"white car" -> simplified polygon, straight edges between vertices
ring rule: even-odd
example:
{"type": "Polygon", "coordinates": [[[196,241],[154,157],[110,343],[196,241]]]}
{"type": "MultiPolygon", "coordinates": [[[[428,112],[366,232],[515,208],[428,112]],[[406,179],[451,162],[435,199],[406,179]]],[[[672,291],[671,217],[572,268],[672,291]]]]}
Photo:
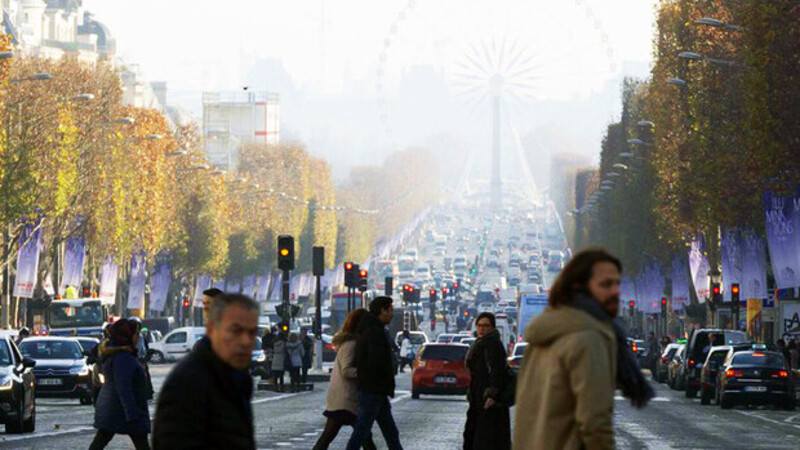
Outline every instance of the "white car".
{"type": "Polygon", "coordinates": [[[166,361],[173,361],[181,359],[191,351],[195,343],[205,335],[206,331],[204,327],[182,327],[171,331],[164,336],[160,341],[150,344],[150,362],[159,363],[166,361]]]}

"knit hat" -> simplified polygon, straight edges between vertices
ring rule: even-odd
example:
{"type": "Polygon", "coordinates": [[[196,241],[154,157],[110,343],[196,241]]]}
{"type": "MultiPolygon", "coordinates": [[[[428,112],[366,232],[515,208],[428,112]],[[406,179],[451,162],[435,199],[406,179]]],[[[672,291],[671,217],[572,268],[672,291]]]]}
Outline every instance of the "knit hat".
{"type": "Polygon", "coordinates": [[[122,346],[127,345],[133,345],[133,337],[139,330],[139,324],[133,321],[123,318],[112,324],[110,328],[110,339],[113,344],[122,346]]]}

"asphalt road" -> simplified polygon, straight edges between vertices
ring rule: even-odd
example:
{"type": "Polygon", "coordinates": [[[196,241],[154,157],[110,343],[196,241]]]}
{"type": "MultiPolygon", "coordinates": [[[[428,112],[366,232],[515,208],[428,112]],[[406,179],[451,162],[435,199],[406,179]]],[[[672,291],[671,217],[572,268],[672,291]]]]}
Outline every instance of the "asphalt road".
{"type": "MultiPolygon", "coordinates": [[[[671,391],[662,385],[657,385],[657,398],[642,411],[632,409],[622,397],[617,396],[615,408],[615,430],[618,447],[622,449],[750,449],[754,448],[795,449],[800,441],[800,413],[765,408],[755,409],[740,408],[723,411],[717,406],[701,406],[698,400],[686,399],[681,392],[671,391]]],[[[298,449],[311,448],[324,425],[323,411],[327,383],[318,383],[312,392],[293,394],[257,392],[253,403],[258,447],[265,449],[293,448],[298,449]]],[[[460,449],[467,405],[463,397],[453,396],[442,397],[424,396],[418,400],[410,399],[410,378],[407,372],[398,376],[398,391],[392,402],[394,415],[401,431],[402,441],[406,449],[460,449]]],[[[0,435],[0,447],[7,449],[72,449],[87,448],[93,436],[93,407],[78,405],[77,401],[41,399],[38,403],[37,432],[27,435],[0,435]]],[[[117,436],[107,448],[118,449],[133,448],[126,436],[117,436]]],[[[171,366],[158,366],[153,371],[157,390],[171,366]]],[[[350,429],[343,429],[331,448],[344,448],[350,429]]],[[[385,448],[379,429],[374,427],[379,448],[385,448]]]]}

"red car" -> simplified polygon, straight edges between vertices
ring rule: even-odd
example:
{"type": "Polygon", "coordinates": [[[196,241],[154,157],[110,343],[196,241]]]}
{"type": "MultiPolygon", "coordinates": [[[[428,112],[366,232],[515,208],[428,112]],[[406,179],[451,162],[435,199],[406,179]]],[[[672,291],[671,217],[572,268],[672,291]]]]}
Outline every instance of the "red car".
{"type": "Polygon", "coordinates": [[[470,374],[465,365],[465,359],[470,346],[462,344],[451,344],[429,343],[422,346],[415,360],[412,378],[412,399],[418,399],[421,394],[432,395],[464,395],[469,387],[470,379],[470,374]]]}

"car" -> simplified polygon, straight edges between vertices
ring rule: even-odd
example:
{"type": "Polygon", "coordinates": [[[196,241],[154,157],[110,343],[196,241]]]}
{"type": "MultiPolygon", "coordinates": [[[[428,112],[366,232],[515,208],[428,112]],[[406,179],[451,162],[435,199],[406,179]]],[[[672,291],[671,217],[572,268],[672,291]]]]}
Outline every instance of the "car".
{"type": "Polygon", "coordinates": [[[521,366],[526,348],[528,347],[528,342],[517,342],[514,346],[510,354],[507,358],[508,365],[511,369],[516,375],[521,367],[521,366]]]}
{"type": "Polygon", "coordinates": [[[661,355],[657,363],[657,368],[656,373],[653,374],[655,380],[661,383],[666,382],[668,377],[668,371],[669,365],[675,353],[681,344],[672,343],[667,345],[661,355]]]}
{"type": "Polygon", "coordinates": [[[6,433],[27,433],[35,431],[36,414],[35,401],[35,394],[36,388],[33,370],[37,363],[31,358],[23,356],[10,335],[0,336],[0,407],[0,424],[5,424],[6,433]]]}
{"type": "Polygon", "coordinates": [[[628,343],[636,358],[639,363],[640,367],[643,367],[643,361],[647,358],[648,350],[645,341],[643,340],[628,338],[628,343]]]}
{"type": "Polygon", "coordinates": [[[36,364],[33,371],[36,387],[35,393],[37,397],[50,398],[77,398],[83,406],[93,404],[92,389],[92,367],[87,362],[79,341],[74,338],[47,336],[49,337],[29,337],[20,343],[19,349],[23,356],[35,360],[36,364]]]}
{"type": "Polygon", "coordinates": [[[700,383],[700,401],[701,405],[706,405],[710,403],[712,397],[716,396],[716,388],[717,376],[719,368],[724,361],[731,346],[716,346],[711,348],[706,359],[703,363],[701,368],[700,383]]]}
{"type": "MultiPolygon", "coordinates": [[[[427,336],[424,332],[418,331],[409,331],[412,350],[414,354],[425,344],[429,342],[427,336]]],[[[396,334],[395,338],[395,342],[398,348],[402,347],[403,332],[401,331],[396,334]]]]}
{"type": "Polygon", "coordinates": [[[437,336],[436,343],[450,343],[452,340],[456,335],[454,334],[446,333],[442,333],[437,336]]]}
{"type": "Polygon", "coordinates": [[[680,343],[671,360],[668,367],[668,386],[674,390],[682,390],[684,387],[685,379],[683,375],[683,360],[685,359],[686,345],[680,343]]]}
{"type": "Polygon", "coordinates": [[[472,336],[470,336],[466,334],[460,334],[453,336],[453,337],[450,342],[453,343],[462,343],[462,341],[471,337],[472,336]]]}
{"type": "Polygon", "coordinates": [[[161,363],[167,361],[174,361],[180,359],[185,356],[190,352],[197,340],[203,337],[206,331],[204,327],[181,327],[173,330],[166,335],[159,341],[150,344],[150,350],[149,362],[156,363],[161,363]]]}
{"type": "Polygon", "coordinates": [[[96,400],[99,394],[100,389],[105,381],[100,362],[95,357],[99,354],[93,352],[100,342],[97,338],[76,336],[76,338],[81,346],[83,353],[87,358],[87,364],[91,365],[92,375],[91,380],[93,400],[96,400]]]}
{"type": "Polygon", "coordinates": [[[474,337],[467,337],[469,338],[462,339],[460,343],[465,345],[469,345],[470,346],[474,344],[477,339],[474,337]]]}
{"type": "Polygon", "coordinates": [[[269,372],[267,368],[267,359],[266,354],[262,348],[262,339],[256,335],[256,342],[252,352],[251,363],[249,369],[250,376],[269,377],[269,372]]]}
{"type": "Polygon", "coordinates": [[[701,329],[699,330],[694,330],[689,339],[687,344],[686,357],[683,363],[685,365],[684,372],[686,375],[686,383],[685,394],[687,398],[694,398],[700,387],[700,372],[702,361],[705,361],[710,348],[716,345],[726,345],[745,344],[751,341],[743,331],[720,329],[701,329]]]}
{"type": "Polygon", "coordinates": [[[790,410],[796,409],[795,390],[792,370],[788,368],[784,357],[781,353],[759,349],[754,349],[747,351],[739,351],[735,348],[730,348],[718,374],[716,397],[718,403],[722,409],[728,409],[738,404],[770,404],[790,410]]]}
{"type": "Polygon", "coordinates": [[[412,375],[412,399],[418,399],[422,394],[431,395],[464,395],[469,387],[470,379],[470,374],[465,364],[466,355],[469,350],[469,345],[459,344],[428,343],[422,346],[415,359],[412,375]]]}
{"type": "Polygon", "coordinates": [[[323,362],[325,363],[334,362],[337,352],[337,348],[333,345],[332,340],[332,336],[327,334],[322,334],[323,350],[323,362]]]}

